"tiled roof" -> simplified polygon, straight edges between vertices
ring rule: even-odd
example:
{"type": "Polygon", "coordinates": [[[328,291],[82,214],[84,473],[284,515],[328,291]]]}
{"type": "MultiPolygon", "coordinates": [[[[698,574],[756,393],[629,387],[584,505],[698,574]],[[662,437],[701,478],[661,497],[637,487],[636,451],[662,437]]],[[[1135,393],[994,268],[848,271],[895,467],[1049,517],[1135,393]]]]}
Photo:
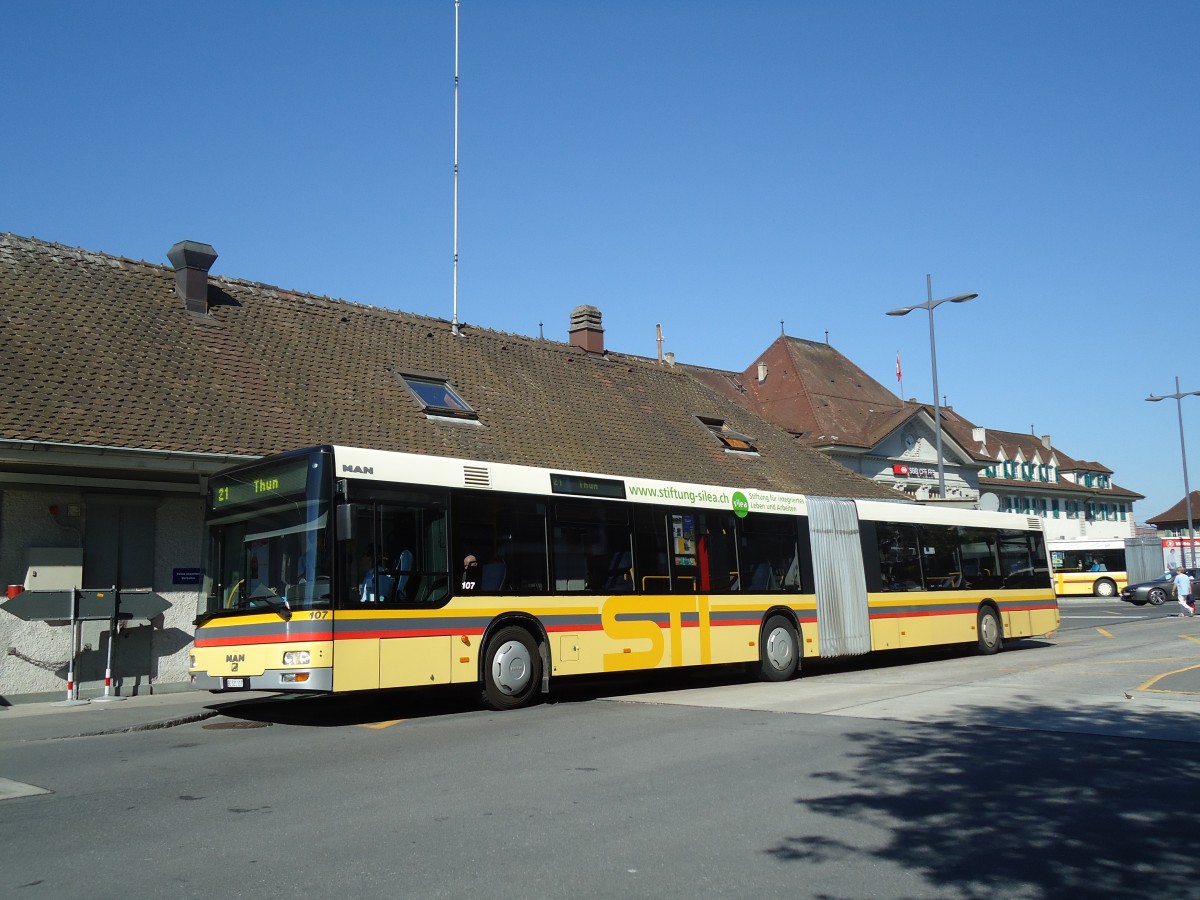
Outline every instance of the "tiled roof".
{"type": "Polygon", "coordinates": [[[992,429],[980,429],[952,408],[945,408],[942,414],[942,422],[948,433],[982,461],[995,463],[1002,451],[1004,459],[1014,460],[1019,456],[1029,463],[1037,457],[1046,465],[1053,459],[1057,461],[1060,475],[1054,485],[1001,478],[991,478],[980,473],[980,486],[1015,489],[1024,486],[1043,490],[1050,486],[1056,491],[1082,494],[1094,499],[1144,499],[1142,495],[1113,483],[1111,487],[1103,489],[1077,484],[1064,478],[1062,472],[1087,472],[1110,475],[1113,471],[1099,463],[1077,460],[1037,436],[992,429]],[[978,431],[982,431],[982,441],[974,437],[978,431]]]}
{"type": "Polygon", "coordinates": [[[470,327],[455,337],[447,321],[284,290],[235,278],[209,277],[209,316],[189,313],[176,293],[173,268],[0,234],[0,310],[6,354],[0,373],[0,439],[218,454],[264,454],[324,442],[693,482],[843,496],[894,497],[893,492],[845,469],[690,375],[687,368],[616,353],[591,354],[568,344],[470,327]],[[430,420],[393,373],[395,369],[446,376],[479,414],[481,425],[430,420]],[[693,416],[710,416],[753,438],[761,456],[750,459],[730,454],[693,416]]]}
{"type": "Polygon", "coordinates": [[[801,438],[806,444],[822,446],[835,443],[844,446],[867,448],[873,447],[917,412],[877,382],[831,345],[782,335],[743,373],[714,370],[695,370],[698,378],[801,438]],[[765,366],[765,378],[759,380],[759,363],[765,366]]]}
{"type": "MultiPolygon", "coordinates": [[[[1166,526],[1180,524],[1186,526],[1187,518],[1187,497],[1183,497],[1169,509],[1157,515],[1146,520],[1147,524],[1158,526],[1166,526]]],[[[1193,519],[1193,526],[1200,522],[1200,492],[1193,491],[1190,495],[1191,507],[1193,519]]]]}

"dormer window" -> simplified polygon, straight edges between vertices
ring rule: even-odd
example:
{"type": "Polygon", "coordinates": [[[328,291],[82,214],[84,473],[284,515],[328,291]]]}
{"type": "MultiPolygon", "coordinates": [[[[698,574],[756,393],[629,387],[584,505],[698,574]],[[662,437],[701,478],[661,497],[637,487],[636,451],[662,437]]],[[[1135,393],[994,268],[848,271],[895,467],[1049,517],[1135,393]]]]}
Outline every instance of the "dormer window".
{"type": "Polygon", "coordinates": [[[394,375],[408,389],[421,405],[427,415],[472,420],[478,420],[478,414],[458,393],[447,378],[425,375],[409,374],[396,371],[394,375]]]}
{"type": "Polygon", "coordinates": [[[726,452],[742,455],[759,455],[751,437],[732,429],[724,420],[696,415],[697,420],[709,430],[725,447],[726,452]]]}

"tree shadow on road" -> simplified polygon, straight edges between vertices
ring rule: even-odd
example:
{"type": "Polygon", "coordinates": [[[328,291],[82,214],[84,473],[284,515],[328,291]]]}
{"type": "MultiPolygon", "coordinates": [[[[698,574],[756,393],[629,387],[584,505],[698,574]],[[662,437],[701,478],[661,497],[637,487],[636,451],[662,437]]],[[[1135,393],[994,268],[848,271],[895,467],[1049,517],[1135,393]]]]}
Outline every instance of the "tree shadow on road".
{"type": "Polygon", "coordinates": [[[1131,709],[1065,711],[1040,705],[1031,697],[1026,712],[1036,731],[999,727],[988,710],[962,709],[953,726],[917,726],[854,735],[858,765],[852,775],[828,772],[814,775],[829,791],[795,800],[808,813],[877,826],[887,836],[882,846],[854,846],[819,833],[793,834],[765,852],[784,863],[828,863],[849,857],[864,863],[886,860],[918,873],[942,896],[968,898],[1022,897],[1200,897],[1195,826],[1200,784],[1195,744],[1153,739],[1168,729],[1196,726],[1195,716],[1131,709]]]}

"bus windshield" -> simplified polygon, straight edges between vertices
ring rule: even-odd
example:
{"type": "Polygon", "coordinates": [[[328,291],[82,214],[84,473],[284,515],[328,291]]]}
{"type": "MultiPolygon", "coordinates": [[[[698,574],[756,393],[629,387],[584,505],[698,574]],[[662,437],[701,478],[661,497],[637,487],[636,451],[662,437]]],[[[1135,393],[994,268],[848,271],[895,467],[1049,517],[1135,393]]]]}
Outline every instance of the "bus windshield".
{"type": "Polygon", "coordinates": [[[245,469],[232,476],[215,476],[210,486],[207,585],[200,612],[202,616],[229,614],[239,611],[274,612],[287,619],[296,610],[327,608],[331,605],[331,546],[329,502],[322,489],[326,476],[326,457],[317,453],[259,469],[245,469]]]}

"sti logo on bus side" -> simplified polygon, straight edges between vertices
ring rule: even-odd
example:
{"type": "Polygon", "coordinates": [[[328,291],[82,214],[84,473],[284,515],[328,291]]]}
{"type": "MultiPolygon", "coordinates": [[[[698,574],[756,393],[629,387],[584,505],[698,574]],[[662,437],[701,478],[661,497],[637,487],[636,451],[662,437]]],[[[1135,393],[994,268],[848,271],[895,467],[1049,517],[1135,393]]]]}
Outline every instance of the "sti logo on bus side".
{"type": "Polygon", "coordinates": [[[343,463],[342,468],[343,473],[360,474],[373,474],[374,472],[373,467],[344,464],[343,463]]]}

